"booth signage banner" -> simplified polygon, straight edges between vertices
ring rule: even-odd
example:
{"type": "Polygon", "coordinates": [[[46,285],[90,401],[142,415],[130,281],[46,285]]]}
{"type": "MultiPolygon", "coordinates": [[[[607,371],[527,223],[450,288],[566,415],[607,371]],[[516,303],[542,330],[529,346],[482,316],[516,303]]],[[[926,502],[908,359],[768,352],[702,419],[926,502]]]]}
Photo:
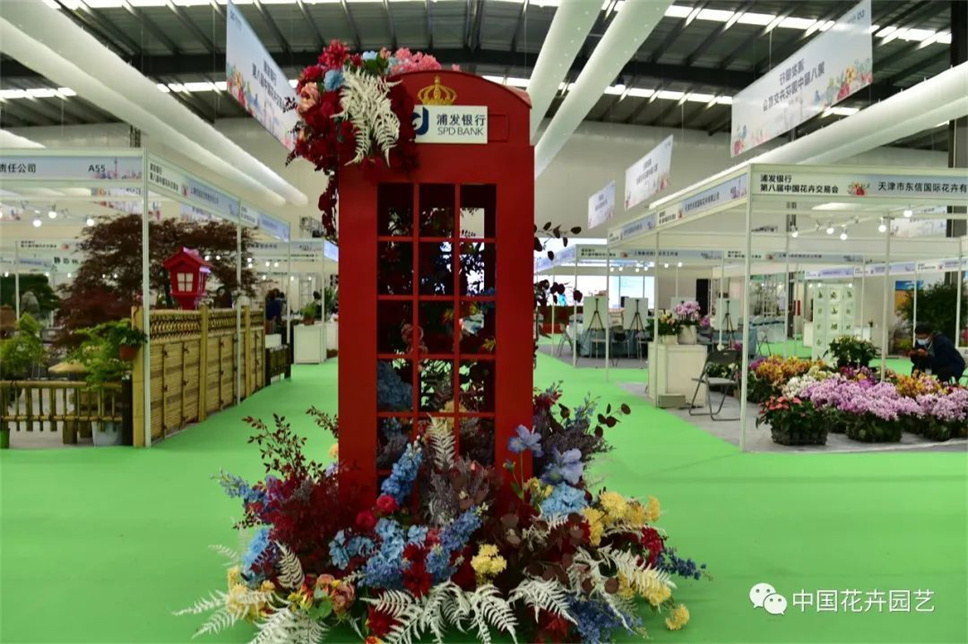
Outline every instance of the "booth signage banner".
{"type": "Polygon", "coordinates": [[[251,209],[246,204],[241,204],[240,211],[240,216],[242,224],[247,227],[258,228],[259,224],[259,213],[251,209]]]}
{"type": "Polygon", "coordinates": [[[414,123],[416,143],[472,144],[488,144],[488,117],[487,106],[429,105],[416,105],[412,117],[414,123]]]}
{"type": "Polygon", "coordinates": [[[898,196],[916,198],[938,198],[951,197],[963,200],[968,194],[968,177],[941,176],[879,175],[854,174],[846,167],[843,173],[831,174],[803,172],[777,173],[759,172],[754,177],[754,193],[760,195],[782,194],[786,196],[791,195],[857,197],[874,196],[898,196]]]}
{"type": "Polygon", "coordinates": [[[19,240],[17,244],[20,250],[33,251],[75,251],[78,245],[78,241],[64,240],[19,240]]]}
{"type": "Polygon", "coordinates": [[[588,205],[588,225],[590,229],[598,226],[610,220],[614,216],[615,208],[615,196],[616,182],[612,181],[601,190],[597,192],[589,198],[588,205]]]}
{"type": "Polygon", "coordinates": [[[896,238],[933,237],[945,237],[947,228],[947,220],[943,219],[922,219],[896,218],[891,223],[892,233],[896,238]]]}
{"type": "Polygon", "coordinates": [[[289,224],[264,213],[259,212],[259,229],[282,241],[289,241],[289,224]]]}
{"type": "Polygon", "coordinates": [[[658,225],[660,226],[717,208],[732,202],[746,197],[748,189],[747,175],[743,174],[674,204],[671,204],[658,213],[658,225]]]}
{"type": "Polygon", "coordinates": [[[625,176],[625,209],[628,210],[644,202],[670,185],[671,162],[674,136],[670,135],[645,156],[627,169],[625,176]]]}
{"type": "Polygon", "coordinates": [[[286,76],[263,45],[238,8],[231,0],[226,6],[226,85],[228,93],[252,116],[288,150],[294,149],[293,131],[298,119],[295,111],[286,109],[287,99],[296,99],[296,95],[286,76]]]}
{"type": "Polygon", "coordinates": [[[644,232],[654,230],[657,224],[657,215],[653,213],[628,223],[621,227],[619,234],[619,240],[629,239],[644,232]]]}
{"type": "Polygon", "coordinates": [[[827,31],[821,34],[784,61],[774,66],[770,72],[733,97],[731,112],[731,153],[734,157],[758,146],[792,129],[872,83],[871,0],[863,0],[845,14],[827,31]]]}
{"type": "Polygon", "coordinates": [[[51,156],[4,154],[0,156],[0,178],[7,180],[37,180],[60,181],[104,180],[138,181],[142,180],[142,160],[140,156],[51,156]]]}
{"type": "Polygon", "coordinates": [[[201,181],[178,168],[152,155],[149,159],[149,172],[148,181],[150,186],[174,194],[177,198],[185,200],[200,208],[234,222],[239,218],[240,202],[225,193],[201,181]]]}
{"type": "Polygon", "coordinates": [[[335,262],[339,261],[339,247],[326,239],[323,248],[323,253],[325,258],[335,262]]]}

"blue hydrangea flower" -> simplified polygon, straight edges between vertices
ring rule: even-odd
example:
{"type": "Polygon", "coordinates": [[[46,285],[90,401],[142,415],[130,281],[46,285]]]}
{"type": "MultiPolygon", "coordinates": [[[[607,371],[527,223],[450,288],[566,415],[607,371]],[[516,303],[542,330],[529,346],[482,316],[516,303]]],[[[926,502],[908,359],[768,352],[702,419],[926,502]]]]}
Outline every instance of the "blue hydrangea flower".
{"type": "Polygon", "coordinates": [[[369,553],[366,565],[364,567],[361,585],[380,588],[401,588],[402,582],[403,568],[402,564],[403,552],[406,545],[404,529],[396,520],[385,518],[381,518],[374,529],[381,541],[379,548],[369,553]]]}
{"type": "Polygon", "coordinates": [[[413,391],[411,384],[406,384],[388,361],[379,361],[377,365],[377,404],[379,410],[399,411],[412,409],[413,391]]]}
{"type": "MultiPolygon", "coordinates": [[[[624,628],[621,618],[604,602],[598,599],[591,600],[581,597],[573,597],[569,599],[570,613],[575,619],[577,628],[583,642],[587,644],[600,644],[613,641],[612,632],[619,628],[624,628]]],[[[622,616],[628,624],[631,630],[641,625],[642,621],[637,615],[623,612],[622,616]]]]}
{"type": "Polygon", "coordinates": [[[412,488],[422,463],[423,453],[418,443],[411,443],[393,466],[390,476],[384,480],[381,486],[381,494],[391,495],[396,501],[398,505],[403,505],[412,488]]]}
{"type": "Polygon", "coordinates": [[[536,458],[541,458],[543,454],[541,443],[541,435],[521,425],[516,428],[517,435],[509,439],[508,450],[515,454],[520,454],[526,450],[530,450],[536,458]]]}
{"type": "Polygon", "coordinates": [[[375,51],[367,51],[362,54],[362,60],[365,61],[375,60],[379,54],[375,51]]]}
{"type": "Polygon", "coordinates": [[[440,535],[440,544],[431,549],[426,562],[428,572],[433,576],[435,583],[441,582],[449,578],[456,572],[455,567],[451,566],[451,560],[453,555],[463,550],[469,542],[475,531],[481,526],[480,509],[476,506],[467,510],[460,515],[450,524],[442,529],[440,535]]]}
{"type": "Polygon", "coordinates": [[[556,485],[562,481],[566,481],[573,485],[577,485],[583,473],[582,455],[580,449],[574,448],[566,451],[562,454],[556,449],[553,450],[553,461],[547,465],[545,471],[542,476],[542,480],[547,484],[556,485]]]}
{"type": "Polygon", "coordinates": [[[587,506],[584,492],[578,489],[564,483],[560,483],[553,488],[549,497],[542,502],[540,506],[541,515],[549,517],[564,516],[575,512],[579,512],[587,506]]]}
{"type": "Polygon", "coordinates": [[[329,545],[330,551],[330,555],[335,565],[342,570],[345,570],[352,558],[359,556],[369,556],[375,546],[372,540],[363,536],[354,536],[347,540],[345,532],[341,530],[335,536],[329,545]]]}
{"type": "Polygon", "coordinates": [[[242,558],[242,566],[243,572],[247,575],[254,575],[253,567],[266,553],[270,549],[271,545],[269,538],[270,529],[265,527],[256,532],[249,544],[247,549],[242,558]]]}
{"type": "Polygon", "coordinates": [[[422,544],[426,539],[429,530],[428,526],[414,525],[409,528],[407,535],[407,544],[422,544]]]}
{"type": "Polygon", "coordinates": [[[324,89],[327,91],[335,91],[342,87],[344,80],[343,73],[341,70],[331,69],[326,72],[323,81],[324,89]]]}

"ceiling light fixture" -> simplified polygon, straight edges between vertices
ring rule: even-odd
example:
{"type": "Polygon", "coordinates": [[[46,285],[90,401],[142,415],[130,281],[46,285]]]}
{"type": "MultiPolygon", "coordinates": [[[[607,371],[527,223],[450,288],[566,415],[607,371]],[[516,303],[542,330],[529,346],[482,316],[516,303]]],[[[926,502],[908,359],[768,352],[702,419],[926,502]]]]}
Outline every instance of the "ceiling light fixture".
{"type": "Polygon", "coordinates": [[[798,238],[799,234],[799,230],[794,227],[792,231],[791,232],[791,237],[796,238],[798,238]]]}
{"type": "Polygon", "coordinates": [[[834,225],[828,225],[828,227],[826,229],[826,234],[831,235],[834,233],[835,229],[833,226],[834,225]]]}
{"type": "Polygon", "coordinates": [[[848,238],[847,232],[845,227],[840,234],[840,239],[845,242],[848,238]]]}
{"type": "Polygon", "coordinates": [[[683,265],[683,261],[682,263],[681,261],[677,263],[677,268],[681,268],[683,265]]]}
{"type": "Polygon", "coordinates": [[[93,217],[87,217],[86,221],[86,225],[89,226],[93,226],[95,225],[95,221],[93,217]]]}
{"type": "Polygon", "coordinates": [[[50,210],[48,213],[48,217],[51,219],[56,219],[58,214],[56,210],[50,210]]]}
{"type": "Polygon", "coordinates": [[[42,222],[39,218],[35,218],[32,223],[35,228],[38,228],[42,226],[42,222]]]}
{"type": "Polygon", "coordinates": [[[906,218],[911,218],[913,215],[913,210],[909,208],[903,211],[903,216],[906,218]]]}
{"type": "Polygon", "coordinates": [[[885,233],[887,230],[887,226],[882,218],[878,227],[878,232],[881,233],[885,233]]]}
{"type": "Polygon", "coordinates": [[[669,268],[669,264],[668,263],[664,263],[664,268],[669,268]]]}

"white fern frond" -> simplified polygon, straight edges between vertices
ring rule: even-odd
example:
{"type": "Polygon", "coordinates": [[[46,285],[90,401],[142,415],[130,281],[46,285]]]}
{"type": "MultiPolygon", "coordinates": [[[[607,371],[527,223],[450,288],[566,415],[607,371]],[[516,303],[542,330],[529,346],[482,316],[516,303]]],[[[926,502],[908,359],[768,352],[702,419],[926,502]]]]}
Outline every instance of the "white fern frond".
{"type": "Polygon", "coordinates": [[[216,634],[233,626],[239,621],[239,617],[226,608],[217,611],[204,623],[195,631],[192,637],[193,639],[206,634],[216,634]]]}
{"type": "Polygon", "coordinates": [[[612,550],[609,546],[598,551],[613,564],[618,572],[628,580],[631,587],[639,594],[653,593],[660,586],[665,586],[674,589],[676,585],[670,573],[657,570],[646,564],[640,562],[637,556],[629,552],[612,550]]]}
{"type": "Polygon", "coordinates": [[[548,581],[534,578],[528,578],[517,586],[511,593],[508,599],[509,603],[521,601],[527,606],[533,608],[536,622],[538,621],[540,611],[544,610],[558,617],[573,623],[577,623],[568,611],[568,594],[567,589],[554,579],[548,581]]]}
{"type": "Polygon", "coordinates": [[[419,601],[410,592],[397,590],[385,590],[379,598],[363,598],[364,602],[374,605],[375,609],[396,619],[408,613],[419,601]]]}
{"type": "Polygon", "coordinates": [[[227,594],[223,591],[213,591],[209,596],[198,600],[190,607],[172,613],[177,616],[189,614],[200,614],[221,608],[225,606],[227,602],[227,594]]]}
{"type": "Polygon", "coordinates": [[[280,542],[276,542],[276,545],[279,550],[281,555],[278,563],[279,571],[278,580],[283,588],[294,590],[298,589],[302,586],[305,576],[299,559],[294,555],[290,549],[280,542]]]}
{"type": "Polygon", "coordinates": [[[348,119],[357,129],[356,137],[355,156],[348,164],[360,163],[368,154],[374,142],[388,161],[390,151],[399,138],[399,120],[393,112],[388,94],[389,90],[395,83],[388,83],[384,78],[368,74],[358,70],[347,70],[344,74],[344,86],[341,92],[340,103],[343,111],[333,117],[348,119]]]}
{"type": "Polygon", "coordinates": [[[228,566],[239,564],[241,561],[241,557],[238,552],[220,544],[210,545],[209,549],[229,560],[228,566]]]}
{"type": "MultiPolygon", "coordinates": [[[[574,558],[573,566],[568,571],[570,583],[574,592],[579,592],[586,581],[591,583],[591,591],[587,593],[589,597],[597,595],[605,602],[615,616],[619,618],[625,630],[633,630],[626,617],[625,607],[617,594],[608,592],[605,586],[607,579],[602,573],[600,566],[603,561],[597,560],[584,549],[579,549],[574,558]]],[[[599,554],[607,552],[608,547],[598,550],[599,554]]],[[[605,563],[612,564],[606,559],[605,563]]]]}
{"type": "Polygon", "coordinates": [[[487,584],[476,589],[474,593],[468,594],[462,604],[460,621],[468,620],[470,627],[476,629],[478,639],[484,644],[489,644],[492,642],[488,626],[493,626],[496,630],[508,633],[516,644],[516,630],[517,622],[512,608],[508,602],[500,596],[499,590],[493,584],[487,584]]]}
{"type": "Polygon", "coordinates": [[[257,623],[258,632],[250,644],[290,644],[294,641],[292,636],[298,628],[296,616],[288,606],[274,612],[265,619],[257,623]]]}
{"type": "Polygon", "coordinates": [[[447,470],[454,465],[456,451],[456,443],[454,435],[448,422],[438,417],[433,417],[426,431],[430,444],[435,465],[438,469],[447,470]]]}

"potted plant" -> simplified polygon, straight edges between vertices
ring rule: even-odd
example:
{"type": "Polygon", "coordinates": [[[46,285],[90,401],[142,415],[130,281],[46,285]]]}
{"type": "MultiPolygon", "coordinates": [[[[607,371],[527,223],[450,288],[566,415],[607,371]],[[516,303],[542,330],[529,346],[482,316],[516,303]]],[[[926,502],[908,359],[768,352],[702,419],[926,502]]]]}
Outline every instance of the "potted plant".
{"type": "Polygon", "coordinates": [[[304,325],[311,325],[315,323],[316,319],[316,304],[312,302],[305,305],[301,310],[304,325]]]}
{"type": "Polygon", "coordinates": [[[661,344],[677,344],[678,340],[677,336],[679,331],[680,325],[678,319],[671,313],[667,312],[660,315],[658,319],[658,342],[661,344]]]}
{"type": "Polygon", "coordinates": [[[697,327],[701,317],[700,307],[697,301],[688,301],[679,304],[674,307],[674,313],[679,324],[678,333],[678,339],[680,344],[696,344],[697,340],[697,327]]]}
{"type": "MultiPolygon", "coordinates": [[[[121,327],[127,323],[108,322],[80,332],[85,339],[72,354],[72,358],[82,363],[87,371],[86,381],[88,386],[84,393],[88,405],[96,401],[97,420],[91,420],[92,437],[95,446],[107,446],[120,444],[121,438],[120,423],[104,416],[108,407],[105,403],[118,395],[117,390],[113,385],[118,385],[127,374],[131,363],[122,360],[120,353],[120,338],[136,339],[134,335],[125,333],[121,327]]],[[[76,404],[81,405],[86,401],[78,400],[76,404]]]]}
{"type": "Polygon", "coordinates": [[[832,358],[834,358],[838,369],[846,367],[867,367],[871,361],[879,356],[878,350],[871,341],[845,335],[834,339],[830,344],[828,350],[832,358]]]}
{"type": "MultiPolygon", "coordinates": [[[[46,351],[40,337],[41,325],[31,316],[25,313],[17,323],[17,333],[0,344],[0,379],[11,381],[20,380],[29,378],[33,369],[45,359],[46,351]]],[[[13,387],[3,388],[3,398],[0,402],[5,409],[16,402],[19,396],[19,390],[13,387]]],[[[9,427],[5,424],[0,427],[0,449],[9,448],[9,427]]]]}
{"type": "Polygon", "coordinates": [[[826,444],[828,418],[822,409],[817,409],[810,400],[797,397],[772,396],[763,403],[756,421],[757,427],[766,422],[770,425],[772,437],[775,443],[786,445],[822,445],[826,444]]]}
{"type": "Polygon", "coordinates": [[[130,362],[135,359],[139,347],[148,341],[148,336],[141,330],[133,327],[129,320],[122,320],[122,321],[106,323],[104,326],[111,343],[117,345],[118,349],[118,356],[122,361],[130,362]]]}

